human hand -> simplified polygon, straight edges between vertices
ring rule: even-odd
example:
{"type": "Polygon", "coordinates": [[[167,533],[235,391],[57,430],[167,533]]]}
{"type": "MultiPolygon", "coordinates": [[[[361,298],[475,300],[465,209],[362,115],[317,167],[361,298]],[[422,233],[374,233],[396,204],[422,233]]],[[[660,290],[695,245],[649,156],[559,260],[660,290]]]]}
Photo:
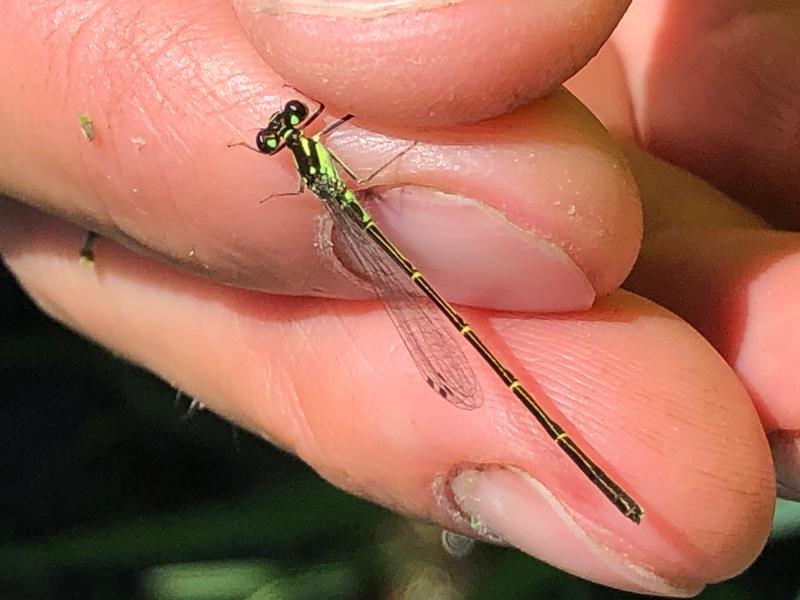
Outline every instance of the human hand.
{"type": "MultiPolygon", "coordinates": [[[[6,3],[6,56],[19,56],[0,71],[10,95],[2,112],[2,180],[7,191],[25,202],[2,204],[0,242],[5,260],[32,296],[52,315],[162,375],[212,409],[292,450],[335,484],[409,514],[464,528],[459,513],[470,513],[514,545],[584,577],[626,589],[684,595],[740,571],[757,555],[769,529],[775,485],[765,433],[797,430],[787,399],[791,347],[785,338],[764,336],[763,322],[791,323],[791,235],[770,233],[757,216],[701,183],[626,144],[631,170],[613,140],[572,97],[561,91],[529,105],[527,101],[558,85],[593,54],[620,18],[626,3],[536,3],[512,0],[503,5],[475,0],[432,11],[335,20],[315,15],[255,16],[242,4],[239,14],[262,53],[283,78],[265,66],[228,8],[209,1],[187,7],[174,1],[109,5],[77,3],[57,20],[50,4],[6,3]],[[266,195],[297,189],[289,157],[271,159],[225,146],[250,135],[294,90],[282,87],[284,80],[329,104],[332,114],[355,113],[354,124],[395,136],[342,128],[329,143],[358,173],[369,173],[415,138],[423,142],[376,182],[404,187],[386,194],[388,205],[379,211],[386,227],[448,299],[488,309],[515,309],[528,315],[464,311],[520,377],[538,384],[547,399],[649,512],[639,527],[626,522],[558,451],[502,386],[481,370],[486,405],[476,412],[457,411],[430,393],[378,303],[345,301],[365,294],[318,256],[318,203],[307,197],[257,204],[266,195]],[[148,257],[102,242],[95,274],[77,267],[81,232],[24,204],[95,229],[148,257]],[[650,296],[682,312],[713,341],[738,340],[727,365],[692,327],[647,300],[650,296]],[[617,290],[640,251],[641,215],[634,175],[642,188],[646,230],[642,256],[631,281],[641,296],[617,290]],[[741,384],[770,369],[757,414],[741,384]],[[99,137],[89,145],[75,123],[81,111],[94,117],[99,137]],[[774,269],[753,271],[767,247],[774,269]],[[751,339],[748,361],[737,361],[747,331],[751,339]],[[735,262],[726,257],[724,240],[740,252],[735,262]],[[530,312],[586,311],[542,318],[530,312]],[[761,308],[740,309],[744,293],[761,308]],[[699,237],[700,227],[718,226],[721,231],[699,237]],[[732,299],[727,283],[746,284],[732,299]],[[455,125],[504,113],[476,125],[455,125]]],[[[637,87],[609,80],[581,92],[618,134],[642,130],[635,118],[613,121],[637,87]]],[[[643,36],[670,21],[628,27],[643,36]]],[[[622,47],[617,33],[603,53],[622,47]]],[[[784,206],[786,199],[771,193],[771,205],[784,206]]]]}

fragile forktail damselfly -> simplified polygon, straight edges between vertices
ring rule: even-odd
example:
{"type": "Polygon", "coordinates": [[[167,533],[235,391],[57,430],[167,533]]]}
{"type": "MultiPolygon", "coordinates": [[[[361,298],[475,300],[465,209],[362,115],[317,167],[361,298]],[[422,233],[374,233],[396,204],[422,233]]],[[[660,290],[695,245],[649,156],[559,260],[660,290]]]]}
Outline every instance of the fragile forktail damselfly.
{"type": "Polygon", "coordinates": [[[442,317],[457,330],[539,423],[561,449],[625,517],[638,524],[644,515],[644,509],[575,443],[559,423],[555,421],[521,383],[488,348],[462,317],[431,285],[414,265],[402,254],[377,225],[356,195],[346,184],[337,170],[336,164],[358,183],[364,183],[321,142],[321,137],[353,117],[348,114],[310,138],[303,132],[324,110],[322,103],[311,116],[308,107],[300,100],[289,100],[282,109],[272,115],[269,122],[256,136],[256,151],[272,156],[287,147],[292,154],[300,177],[300,190],[286,195],[300,194],[306,188],[319,198],[328,210],[345,244],[347,254],[362,269],[387,309],[413,360],[427,382],[437,393],[456,406],[469,409],[477,408],[481,403],[480,388],[463,352],[440,324],[442,317]]]}

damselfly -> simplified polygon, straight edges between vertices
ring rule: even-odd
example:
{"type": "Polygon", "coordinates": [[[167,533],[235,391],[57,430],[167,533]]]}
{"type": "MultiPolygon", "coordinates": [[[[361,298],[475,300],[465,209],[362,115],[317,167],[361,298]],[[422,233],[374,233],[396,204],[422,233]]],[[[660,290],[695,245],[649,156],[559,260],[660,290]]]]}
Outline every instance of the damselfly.
{"type": "Polygon", "coordinates": [[[413,360],[427,382],[439,395],[460,408],[474,409],[481,405],[480,388],[464,354],[445,329],[443,320],[448,321],[467,341],[566,454],[623,515],[638,525],[644,514],[643,508],[590,458],[490,350],[460,315],[430,284],[415,266],[398,250],[377,225],[356,195],[346,184],[336,169],[336,164],[360,185],[366,181],[359,178],[321,142],[322,137],[350,119],[352,114],[341,118],[313,137],[307,137],[303,132],[324,110],[322,103],[311,116],[308,107],[300,100],[291,100],[279,111],[272,115],[269,122],[256,136],[256,151],[273,156],[285,147],[291,151],[300,177],[300,189],[287,195],[300,194],[306,187],[320,199],[329,212],[349,258],[361,269],[385,304],[390,315],[413,360]]]}

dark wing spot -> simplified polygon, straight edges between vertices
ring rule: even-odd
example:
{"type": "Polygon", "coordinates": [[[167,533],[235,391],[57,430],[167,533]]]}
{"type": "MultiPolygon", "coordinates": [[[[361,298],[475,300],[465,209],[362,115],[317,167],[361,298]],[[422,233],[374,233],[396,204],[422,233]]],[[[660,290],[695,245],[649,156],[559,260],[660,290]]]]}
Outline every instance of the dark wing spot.
{"type": "Polygon", "coordinates": [[[451,390],[447,386],[438,384],[430,377],[426,375],[426,383],[438,394],[444,398],[447,399],[450,394],[451,394],[451,390]]]}

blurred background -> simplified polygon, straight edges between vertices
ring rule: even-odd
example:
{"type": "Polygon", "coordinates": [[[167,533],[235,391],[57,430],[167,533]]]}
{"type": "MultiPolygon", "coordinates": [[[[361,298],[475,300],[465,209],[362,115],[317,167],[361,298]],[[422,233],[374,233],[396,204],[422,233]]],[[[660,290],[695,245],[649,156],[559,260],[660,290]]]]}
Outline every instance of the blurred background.
{"type": "MultiPolygon", "coordinates": [[[[332,488],[299,461],[205,411],[190,409],[191,400],[152,376],[84,340],[43,316],[17,287],[11,275],[0,267],[0,515],[0,599],[122,598],[169,600],[362,598],[367,599],[472,599],[495,598],[634,599],[642,596],[618,592],[572,577],[513,550],[478,544],[468,556],[458,559],[442,549],[439,528],[410,521],[332,488]]],[[[800,504],[779,503],[772,537],[760,560],[737,579],[707,588],[700,599],[800,599],[800,504]]]]}

